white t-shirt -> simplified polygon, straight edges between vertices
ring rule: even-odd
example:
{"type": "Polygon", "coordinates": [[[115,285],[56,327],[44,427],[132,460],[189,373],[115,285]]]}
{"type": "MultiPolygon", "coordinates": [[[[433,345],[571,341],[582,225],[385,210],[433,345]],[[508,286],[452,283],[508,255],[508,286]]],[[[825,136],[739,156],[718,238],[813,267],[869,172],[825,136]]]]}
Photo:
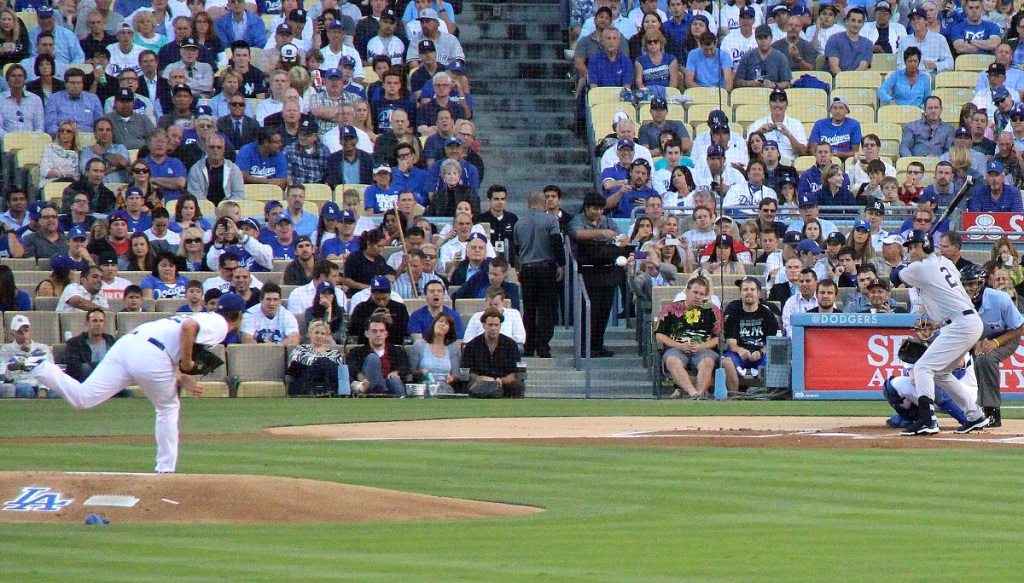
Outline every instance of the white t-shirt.
{"type": "Polygon", "coordinates": [[[340,61],[343,56],[347,55],[352,57],[357,64],[353,72],[353,79],[364,79],[364,69],[360,65],[362,61],[361,57],[357,51],[353,47],[343,44],[342,49],[339,53],[334,53],[329,45],[320,48],[324,61],[320,70],[328,70],[332,68],[341,68],[340,61]]]}
{"type": "Polygon", "coordinates": [[[721,44],[721,50],[731,57],[734,72],[737,67],[740,60],[746,52],[757,47],[755,36],[752,32],[749,38],[743,36],[741,32],[737,29],[726,35],[721,44]]]}
{"type": "Polygon", "coordinates": [[[196,337],[195,343],[205,345],[215,345],[220,343],[225,339],[228,332],[228,324],[224,317],[218,314],[206,312],[207,313],[183,313],[167,318],[139,325],[134,331],[139,337],[156,339],[164,345],[164,349],[176,364],[180,359],[180,341],[182,324],[188,320],[194,320],[199,326],[199,331],[196,337]]]}
{"type": "Polygon", "coordinates": [[[107,300],[114,299],[122,299],[123,297],[125,288],[132,283],[127,279],[115,276],[114,281],[110,283],[103,282],[100,294],[104,296],[107,300]]]}
{"type": "MultiPolygon", "coordinates": [[[[224,293],[232,291],[232,283],[223,279],[219,275],[207,279],[203,281],[203,289],[204,293],[215,288],[224,293]]],[[[251,280],[250,286],[258,289],[262,289],[263,283],[257,279],[255,275],[251,274],[250,276],[251,280]]]]}
{"type": "Polygon", "coordinates": [[[163,237],[159,237],[154,234],[152,228],[145,230],[144,233],[150,241],[163,241],[172,246],[176,246],[180,245],[181,239],[179,234],[169,230],[168,229],[163,237]]]}
{"type": "MultiPolygon", "coordinates": [[[[322,138],[323,144],[332,154],[342,150],[339,128],[335,127],[324,134],[322,138]]],[[[355,128],[357,135],[357,149],[369,154],[373,154],[374,149],[374,145],[365,131],[360,128],[355,128]]]]}
{"type": "MultiPolygon", "coordinates": [[[[729,28],[730,34],[739,29],[739,19],[740,7],[735,5],[727,5],[722,6],[721,15],[721,28],[729,28]]],[[[762,9],[759,5],[755,5],[755,15],[754,28],[763,24],[763,18],[762,9]]],[[[717,36],[718,31],[714,31],[717,36]]]]}
{"type": "Polygon", "coordinates": [[[253,335],[259,343],[269,343],[280,344],[290,333],[299,333],[298,324],[294,314],[280,306],[274,318],[267,318],[260,303],[248,309],[244,314],[240,333],[253,335]]]}
{"type": "Polygon", "coordinates": [[[134,43],[131,51],[127,54],[122,53],[119,43],[114,43],[107,46],[110,56],[109,64],[106,69],[106,74],[115,77],[123,70],[128,69],[134,69],[139,75],[143,75],[139,62],[139,57],[146,48],[134,43]]]}
{"type": "MultiPolygon", "coordinates": [[[[317,295],[316,288],[311,280],[311,282],[303,286],[296,288],[290,292],[287,301],[288,310],[294,314],[304,314],[305,310],[312,307],[317,295]]],[[[347,310],[348,308],[347,298],[343,290],[335,287],[335,297],[340,307],[347,310]]]]}
{"type": "MultiPolygon", "coordinates": [[[[526,334],[520,313],[516,310],[511,308],[504,308],[502,313],[504,317],[500,333],[511,338],[518,344],[525,344],[526,334]]],[[[466,326],[463,341],[467,343],[476,337],[482,334],[484,330],[481,321],[483,310],[472,315],[466,326]]]]}
{"type": "MultiPolygon", "coordinates": [[[[766,133],[765,140],[773,140],[778,143],[780,156],[782,160],[792,162],[796,157],[790,139],[780,131],[776,129],[766,133]]],[[[800,120],[792,116],[786,115],[781,123],[785,126],[797,141],[805,145],[807,144],[807,136],[803,125],[800,120]]],[[[747,136],[761,127],[766,124],[773,123],[770,115],[753,122],[748,128],[747,136]]]]}
{"type": "MultiPolygon", "coordinates": [[[[456,251],[461,253],[461,260],[466,258],[466,247],[468,242],[462,242],[456,237],[441,246],[439,254],[439,265],[443,268],[453,261],[456,251]]],[[[486,256],[490,258],[496,257],[496,253],[489,241],[487,247],[486,256]]]]}
{"type": "MultiPolygon", "coordinates": [[[[617,148],[610,148],[601,156],[601,169],[602,171],[613,166],[618,162],[617,153],[617,148]]],[[[638,143],[634,143],[634,161],[641,158],[646,160],[653,168],[654,164],[652,156],[648,148],[638,143]]]]}
{"type": "Polygon", "coordinates": [[[81,297],[98,305],[104,308],[110,308],[107,299],[103,294],[102,289],[98,294],[94,295],[89,294],[83,286],[77,283],[70,283],[64,290],[58,301],[55,312],[79,312],[84,311],[71,306],[66,302],[75,297],[81,297]]]}

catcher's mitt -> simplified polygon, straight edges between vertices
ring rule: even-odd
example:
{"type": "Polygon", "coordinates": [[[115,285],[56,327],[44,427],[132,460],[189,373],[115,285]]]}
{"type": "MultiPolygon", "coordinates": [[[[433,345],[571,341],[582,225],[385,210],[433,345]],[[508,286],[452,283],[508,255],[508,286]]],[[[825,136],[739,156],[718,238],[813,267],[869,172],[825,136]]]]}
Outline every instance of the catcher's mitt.
{"type": "Polygon", "coordinates": [[[898,358],[903,362],[909,364],[914,364],[920,359],[928,348],[927,344],[916,338],[908,338],[903,341],[897,354],[898,358]]]}
{"type": "Polygon", "coordinates": [[[203,345],[195,344],[192,353],[193,366],[190,370],[180,369],[182,373],[195,376],[203,376],[212,372],[224,364],[223,360],[203,345]]]}

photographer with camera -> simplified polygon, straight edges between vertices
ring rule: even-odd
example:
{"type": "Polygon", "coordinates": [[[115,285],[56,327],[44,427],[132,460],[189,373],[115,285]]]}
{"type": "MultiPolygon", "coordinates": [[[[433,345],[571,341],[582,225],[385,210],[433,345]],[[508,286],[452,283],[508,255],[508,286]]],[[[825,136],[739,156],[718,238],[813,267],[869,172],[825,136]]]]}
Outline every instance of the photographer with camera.
{"type": "Polygon", "coordinates": [[[271,246],[258,241],[259,227],[253,219],[247,219],[240,222],[241,226],[232,218],[228,216],[223,216],[217,220],[214,229],[214,241],[207,253],[207,265],[218,265],[220,256],[226,252],[232,252],[238,260],[238,266],[248,268],[251,272],[271,271],[273,267],[273,251],[271,246]]]}

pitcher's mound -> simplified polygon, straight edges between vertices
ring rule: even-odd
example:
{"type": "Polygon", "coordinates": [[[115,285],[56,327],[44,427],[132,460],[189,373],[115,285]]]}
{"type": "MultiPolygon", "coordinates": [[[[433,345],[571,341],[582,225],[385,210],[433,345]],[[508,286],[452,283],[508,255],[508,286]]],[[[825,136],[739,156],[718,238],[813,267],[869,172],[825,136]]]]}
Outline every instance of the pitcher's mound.
{"type": "Polygon", "coordinates": [[[449,498],[305,479],[242,475],[222,475],[26,472],[0,472],[0,522],[83,522],[89,513],[98,513],[113,522],[228,523],[280,523],[462,519],[520,516],[541,512],[541,508],[490,502],[449,498]],[[132,497],[139,500],[131,507],[85,505],[94,496],[132,497]]]}

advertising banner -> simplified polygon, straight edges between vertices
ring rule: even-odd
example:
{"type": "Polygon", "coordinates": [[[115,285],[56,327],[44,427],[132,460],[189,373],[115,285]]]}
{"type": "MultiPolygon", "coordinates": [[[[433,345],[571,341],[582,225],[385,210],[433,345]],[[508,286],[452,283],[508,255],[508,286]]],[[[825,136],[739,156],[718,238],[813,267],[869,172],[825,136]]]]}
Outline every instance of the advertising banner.
{"type": "Polygon", "coordinates": [[[964,235],[964,241],[987,242],[994,242],[1002,236],[1000,232],[1005,231],[1019,233],[1007,236],[1016,243],[1024,236],[1024,215],[1017,213],[985,212],[964,212],[962,216],[962,229],[968,233],[964,235]]]}

